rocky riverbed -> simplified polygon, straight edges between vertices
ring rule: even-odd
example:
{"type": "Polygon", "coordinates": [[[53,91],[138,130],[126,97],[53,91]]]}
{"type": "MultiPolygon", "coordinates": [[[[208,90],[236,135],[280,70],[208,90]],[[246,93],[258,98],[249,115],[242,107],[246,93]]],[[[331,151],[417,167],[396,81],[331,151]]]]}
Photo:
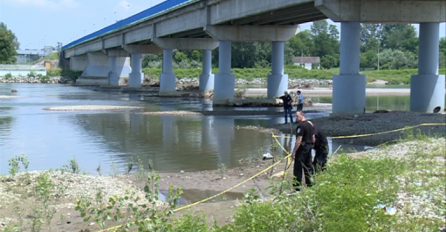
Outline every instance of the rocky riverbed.
{"type": "MultiPolygon", "coordinates": [[[[442,137],[446,136],[446,115],[444,112],[435,114],[429,113],[408,112],[402,111],[394,111],[396,112],[378,113],[372,113],[337,116],[333,116],[316,118],[309,120],[321,127],[328,136],[344,140],[344,143],[367,145],[375,146],[379,144],[397,140],[408,135],[421,132],[425,134],[433,135],[442,137]],[[402,129],[407,128],[407,130],[402,129]]],[[[286,133],[294,132],[297,124],[287,124],[285,125],[274,125],[271,127],[286,133]]]]}
{"type": "MultiPolygon", "coordinates": [[[[42,77],[36,76],[32,77],[24,76],[0,76],[0,83],[48,83],[50,84],[59,83],[63,84],[72,83],[71,78],[58,76],[52,77],[42,77]]],[[[328,86],[332,85],[332,80],[303,79],[289,79],[289,88],[308,88],[312,86],[328,86]]],[[[199,78],[178,78],[177,81],[177,86],[178,90],[185,90],[198,89],[199,83],[199,78]]],[[[267,86],[267,78],[255,78],[251,80],[241,79],[237,78],[236,81],[236,85],[267,86]]],[[[159,79],[150,79],[146,77],[143,82],[142,86],[159,86],[159,79]]],[[[128,83],[128,78],[124,78],[123,82],[125,86],[128,83]]]]}
{"type": "Polygon", "coordinates": [[[65,84],[72,83],[72,79],[68,77],[54,76],[56,77],[40,76],[35,76],[31,77],[25,76],[0,76],[0,83],[36,83],[57,84],[65,84]]]}

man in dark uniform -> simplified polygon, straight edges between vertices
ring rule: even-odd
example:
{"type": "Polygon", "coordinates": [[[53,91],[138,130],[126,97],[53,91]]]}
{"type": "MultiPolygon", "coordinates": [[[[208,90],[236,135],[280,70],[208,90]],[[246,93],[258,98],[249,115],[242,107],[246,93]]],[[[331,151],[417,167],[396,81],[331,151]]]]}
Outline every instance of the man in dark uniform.
{"type": "Polygon", "coordinates": [[[327,161],[328,153],[328,144],[327,139],[325,134],[321,129],[320,127],[315,124],[313,124],[314,131],[315,137],[315,142],[314,146],[315,152],[315,157],[313,161],[313,166],[315,171],[317,172],[325,170],[325,168],[324,167],[327,161]]]}
{"type": "Polygon", "coordinates": [[[288,115],[289,115],[291,123],[293,123],[292,110],[292,101],[293,101],[291,97],[288,93],[289,92],[285,91],[283,96],[279,97],[276,97],[276,99],[280,99],[283,101],[283,105],[285,114],[285,124],[287,124],[288,115]]]}
{"type": "Polygon", "coordinates": [[[313,125],[305,119],[304,113],[301,111],[296,111],[296,121],[298,125],[296,129],[296,141],[295,146],[293,150],[292,156],[295,161],[294,164],[294,169],[293,173],[295,178],[295,182],[293,185],[296,191],[300,191],[300,187],[302,182],[302,169],[304,170],[305,178],[305,182],[308,188],[312,186],[311,179],[311,175],[313,175],[313,170],[311,150],[312,150],[314,141],[315,140],[314,135],[313,125]]]}

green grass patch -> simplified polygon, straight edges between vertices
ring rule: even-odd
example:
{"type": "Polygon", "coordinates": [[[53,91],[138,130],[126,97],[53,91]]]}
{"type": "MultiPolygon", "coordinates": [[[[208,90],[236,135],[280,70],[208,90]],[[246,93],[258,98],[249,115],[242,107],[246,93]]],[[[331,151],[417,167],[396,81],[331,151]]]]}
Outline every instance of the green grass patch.
{"type": "MultiPolygon", "coordinates": [[[[377,70],[360,72],[367,76],[367,82],[372,82],[376,80],[384,80],[389,82],[389,84],[409,84],[411,76],[418,73],[418,69],[403,69],[399,70],[377,70]]],[[[284,72],[288,75],[290,79],[308,79],[329,80],[333,78],[333,75],[339,74],[339,69],[318,69],[308,70],[299,66],[287,65],[284,72]]],[[[271,73],[271,68],[233,68],[232,73],[239,79],[243,79],[251,81],[255,78],[262,78],[266,79],[271,73]]],[[[202,72],[202,68],[197,68],[183,69],[180,68],[172,70],[178,78],[198,78],[202,72]]],[[[163,69],[157,68],[144,68],[143,73],[151,79],[159,79],[163,69]]],[[[444,75],[446,73],[446,69],[442,68],[439,73],[444,75]]],[[[218,68],[213,68],[212,73],[217,74],[218,72],[218,68]]]]}

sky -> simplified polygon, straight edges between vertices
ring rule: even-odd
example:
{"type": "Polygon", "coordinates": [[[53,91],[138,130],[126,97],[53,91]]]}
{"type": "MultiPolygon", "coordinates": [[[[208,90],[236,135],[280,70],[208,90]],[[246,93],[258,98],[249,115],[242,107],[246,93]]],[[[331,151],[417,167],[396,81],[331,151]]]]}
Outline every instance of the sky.
{"type": "MultiPolygon", "coordinates": [[[[41,49],[45,46],[55,46],[60,42],[65,45],[81,37],[98,30],[115,22],[128,17],[162,2],[165,0],[0,0],[0,22],[4,22],[11,31],[15,34],[19,41],[20,45],[20,49],[41,49]]],[[[445,31],[446,26],[443,22],[440,26],[440,37],[446,37],[445,31]]],[[[301,30],[310,29],[311,23],[301,24],[301,30]]],[[[336,24],[340,32],[339,23],[336,24]]],[[[418,25],[415,24],[416,27],[418,31],[418,25]]]]}

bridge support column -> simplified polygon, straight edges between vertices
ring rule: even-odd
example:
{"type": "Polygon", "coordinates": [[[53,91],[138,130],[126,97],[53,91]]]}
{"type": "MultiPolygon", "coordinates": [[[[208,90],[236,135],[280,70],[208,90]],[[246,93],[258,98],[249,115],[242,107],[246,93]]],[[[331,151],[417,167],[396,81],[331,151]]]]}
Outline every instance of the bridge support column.
{"type": "Polygon", "coordinates": [[[341,22],[341,43],[340,66],[340,75],[334,75],[333,84],[333,104],[332,113],[339,114],[362,113],[365,111],[366,85],[366,75],[359,75],[360,61],[360,22],[341,22]]]}
{"type": "Polygon", "coordinates": [[[231,41],[219,41],[219,73],[215,77],[214,97],[213,100],[214,105],[226,105],[230,101],[234,100],[235,75],[231,74],[231,41]]]}
{"type": "Polygon", "coordinates": [[[143,82],[142,63],[141,54],[137,53],[132,53],[131,56],[131,67],[132,71],[129,75],[129,87],[137,88],[141,87],[142,82],[143,82]]]}
{"type": "Polygon", "coordinates": [[[411,78],[410,109],[412,112],[424,112],[428,113],[437,112],[441,112],[444,110],[445,100],[445,75],[438,75],[439,57],[439,23],[420,23],[419,49],[418,66],[418,75],[413,75],[411,78]]]}
{"type": "Polygon", "coordinates": [[[288,87],[288,75],[284,73],[284,46],[285,42],[280,41],[272,42],[272,74],[268,75],[267,98],[273,98],[282,95],[284,91],[287,91],[288,87]]]}
{"type": "Polygon", "coordinates": [[[173,72],[173,63],[172,58],[173,50],[171,49],[164,49],[163,52],[163,61],[162,65],[163,69],[160,77],[160,93],[164,93],[177,91],[176,90],[176,76],[173,72]]]}
{"type": "Polygon", "coordinates": [[[199,90],[205,92],[212,91],[214,88],[214,74],[212,74],[212,51],[210,50],[203,50],[203,54],[202,73],[199,79],[199,90]]]}
{"type": "Polygon", "coordinates": [[[114,56],[109,56],[109,71],[108,75],[109,83],[110,86],[119,86],[119,76],[116,69],[116,57],[114,56]]]}

